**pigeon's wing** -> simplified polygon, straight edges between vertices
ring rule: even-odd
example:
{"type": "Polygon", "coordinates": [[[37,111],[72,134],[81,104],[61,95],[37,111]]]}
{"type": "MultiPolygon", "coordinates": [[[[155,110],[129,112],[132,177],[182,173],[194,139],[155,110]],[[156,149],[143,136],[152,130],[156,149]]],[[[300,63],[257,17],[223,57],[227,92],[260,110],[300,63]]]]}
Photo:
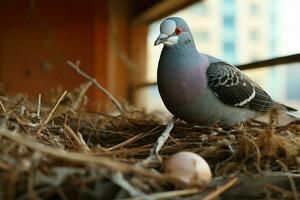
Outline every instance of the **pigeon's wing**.
{"type": "Polygon", "coordinates": [[[208,84],[209,89],[224,103],[236,107],[241,107],[248,108],[255,111],[261,112],[265,112],[269,110],[272,105],[274,105],[274,102],[271,98],[262,88],[252,81],[244,74],[237,68],[231,65],[224,62],[218,62],[210,64],[207,70],[208,84]]]}

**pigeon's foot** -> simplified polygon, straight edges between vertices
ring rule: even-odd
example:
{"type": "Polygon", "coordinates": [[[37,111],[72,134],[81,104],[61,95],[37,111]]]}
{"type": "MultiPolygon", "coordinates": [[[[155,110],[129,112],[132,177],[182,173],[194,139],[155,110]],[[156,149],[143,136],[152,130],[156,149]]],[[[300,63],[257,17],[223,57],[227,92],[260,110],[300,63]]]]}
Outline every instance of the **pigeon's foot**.
{"type": "Polygon", "coordinates": [[[142,165],[146,166],[150,165],[155,164],[158,162],[160,163],[162,162],[162,158],[159,156],[159,152],[162,147],[167,140],[170,135],[170,133],[174,126],[176,119],[174,116],[169,123],[168,123],[166,128],[164,131],[157,140],[155,144],[151,150],[149,155],[142,163],[142,165]]]}

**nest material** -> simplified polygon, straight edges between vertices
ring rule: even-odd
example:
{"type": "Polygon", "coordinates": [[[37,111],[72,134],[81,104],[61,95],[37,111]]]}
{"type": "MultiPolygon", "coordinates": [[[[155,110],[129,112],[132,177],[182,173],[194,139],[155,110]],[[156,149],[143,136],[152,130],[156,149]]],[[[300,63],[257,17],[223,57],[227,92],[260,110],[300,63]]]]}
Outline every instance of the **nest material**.
{"type": "Polygon", "coordinates": [[[162,117],[157,114],[149,114],[131,107],[126,107],[122,115],[116,117],[92,113],[84,110],[85,92],[90,85],[89,83],[72,92],[57,96],[53,94],[54,100],[40,104],[30,101],[21,95],[14,97],[1,96],[0,141],[0,196],[4,199],[119,199],[133,196],[137,199],[157,199],[161,198],[180,199],[214,199],[219,196],[223,199],[264,198],[300,198],[300,147],[300,125],[294,124],[276,128],[268,125],[253,122],[249,122],[229,130],[225,130],[219,127],[199,127],[177,120],[170,137],[160,151],[163,161],[173,154],[180,151],[190,151],[198,154],[207,160],[213,172],[215,178],[207,188],[178,188],[163,172],[164,163],[156,163],[152,165],[142,165],[156,141],[166,126],[162,121],[162,117]]]}

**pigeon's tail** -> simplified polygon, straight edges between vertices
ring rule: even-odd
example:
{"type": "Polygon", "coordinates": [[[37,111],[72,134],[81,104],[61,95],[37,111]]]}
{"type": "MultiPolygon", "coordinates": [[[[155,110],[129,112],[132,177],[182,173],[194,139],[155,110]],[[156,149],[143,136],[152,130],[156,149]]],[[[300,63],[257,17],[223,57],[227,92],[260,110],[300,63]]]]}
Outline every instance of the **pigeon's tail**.
{"type": "Polygon", "coordinates": [[[300,124],[300,119],[299,112],[297,113],[293,113],[287,112],[287,115],[293,118],[295,123],[300,124]]]}
{"type": "Polygon", "coordinates": [[[292,107],[282,104],[279,105],[283,106],[287,111],[291,112],[290,111],[292,112],[294,111],[298,111],[298,110],[292,107]]]}
{"type": "Polygon", "coordinates": [[[300,118],[296,118],[293,122],[295,124],[300,124],[300,118]]]}
{"type": "Polygon", "coordinates": [[[293,121],[290,122],[293,122],[297,124],[300,124],[300,119],[299,112],[297,112],[298,110],[292,107],[288,106],[284,104],[279,104],[282,106],[286,109],[286,116],[293,121]]]}
{"type": "Polygon", "coordinates": [[[256,121],[262,122],[268,124],[273,123],[272,121],[274,120],[276,126],[278,127],[287,125],[291,123],[293,123],[300,124],[300,116],[296,115],[299,113],[295,113],[296,109],[283,105],[282,106],[287,110],[280,110],[280,109],[276,111],[276,114],[275,119],[271,112],[268,112],[263,115],[259,116],[253,119],[256,121]],[[293,113],[289,112],[292,111],[293,113]]]}

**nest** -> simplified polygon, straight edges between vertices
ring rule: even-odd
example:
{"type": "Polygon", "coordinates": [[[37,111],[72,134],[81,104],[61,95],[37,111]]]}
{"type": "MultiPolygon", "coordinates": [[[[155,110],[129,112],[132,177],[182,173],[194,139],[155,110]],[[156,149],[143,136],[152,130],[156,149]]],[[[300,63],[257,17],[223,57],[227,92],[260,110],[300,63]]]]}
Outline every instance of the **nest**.
{"type": "Polygon", "coordinates": [[[160,150],[161,162],[145,163],[157,139],[166,128],[162,116],[157,113],[148,114],[133,107],[125,106],[122,115],[112,116],[101,113],[87,111],[85,105],[86,99],[85,94],[92,82],[88,82],[72,92],[66,92],[55,95],[49,100],[34,102],[22,95],[12,97],[0,96],[1,115],[0,120],[0,196],[4,199],[207,199],[262,199],[266,198],[281,199],[300,199],[300,181],[300,124],[295,124],[279,127],[253,122],[249,122],[229,130],[218,127],[210,127],[196,126],[177,120],[169,138],[160,150]],[[214,178],[206,188],[192,187],[176,187],[175,181],[163,173],[164,161],[173,154],[180,151],[189,151],[194,152],[206,159],[212,170],[214,178]]]}

